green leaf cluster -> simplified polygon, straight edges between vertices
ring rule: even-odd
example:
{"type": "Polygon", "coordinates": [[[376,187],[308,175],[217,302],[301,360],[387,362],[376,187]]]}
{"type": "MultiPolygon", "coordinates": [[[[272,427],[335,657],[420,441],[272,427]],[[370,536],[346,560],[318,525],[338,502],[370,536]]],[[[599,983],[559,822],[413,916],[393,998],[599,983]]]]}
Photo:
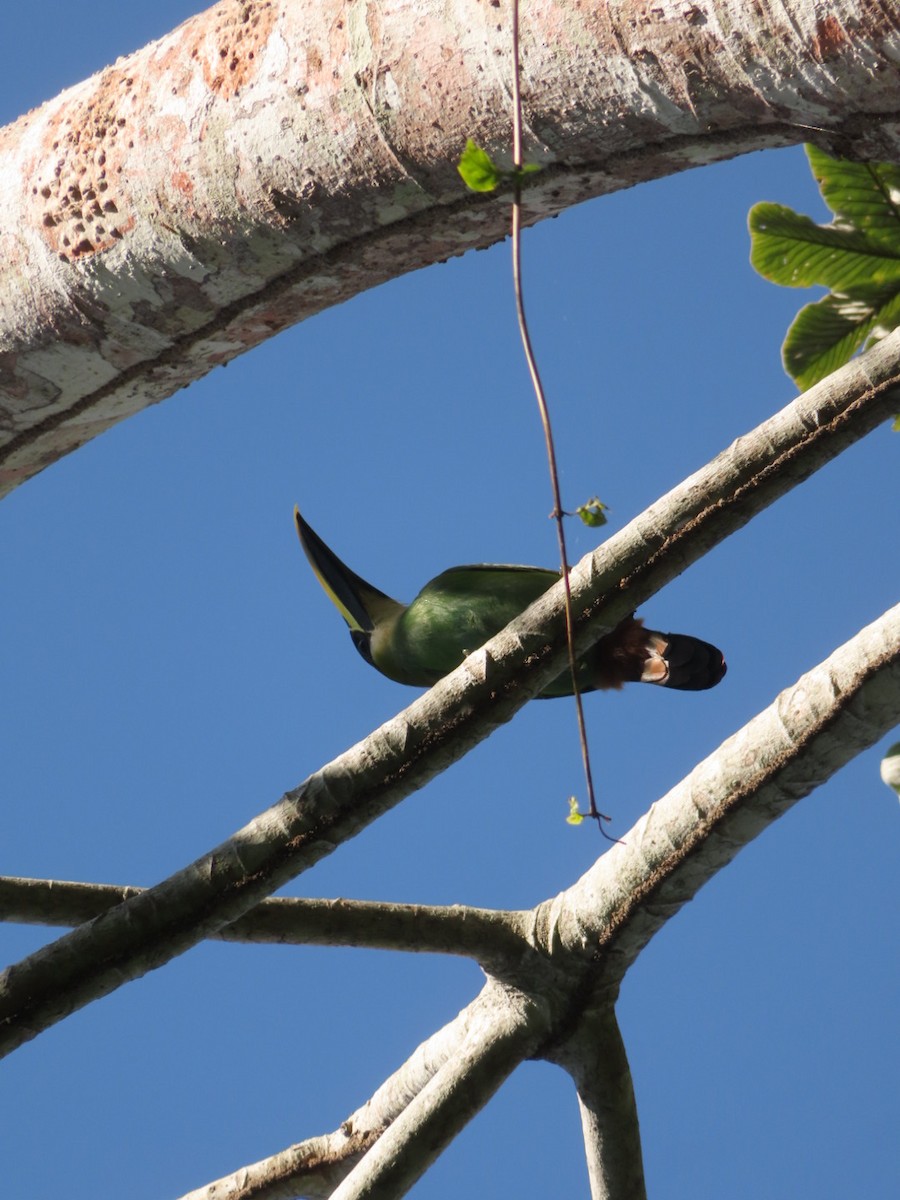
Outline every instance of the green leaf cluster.
{"type": "Polygon", "coordinates": [[[577,507],[575,513],[587,527],[600,527],[607,524],[608,519],[606,515],[607,505],[594,496],[584,504],[577,507]]]}
{"type": "Polygon", "coordinates": [[[831,290],[826,297],[801,309],[789,329],[781,352],[785,370],[804,390],[847,362],[856,352],[883,337],[900,323],[900,166],[832,159],[814,146],[805,147],[812,170],[826,204],[835,215],[831,223],[823,226],[785,206],[763,201],[750,210],[751,263],[760,274],[775,283],[793,287],[824,286],[831,290]]]}
{"type": "Polygon", "coordinates": [[[540,164],[534,163],[524,163],[521,168],[506,171],[497,166],[486,151],[469,138],[456,168],[467,186],[473,191],[486,193],[494,191],[504,183],[521,186],[527,176],[541,170],[540,164]]]}

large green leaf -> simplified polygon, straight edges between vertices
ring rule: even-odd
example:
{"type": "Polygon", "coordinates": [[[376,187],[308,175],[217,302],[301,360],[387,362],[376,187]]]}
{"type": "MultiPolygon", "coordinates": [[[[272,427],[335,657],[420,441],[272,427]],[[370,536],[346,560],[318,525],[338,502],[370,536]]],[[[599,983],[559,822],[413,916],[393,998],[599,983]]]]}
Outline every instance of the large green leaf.
{"type": "Polygon", "coordinates": [[[773,282],[792,287],[824,286],[837,290],[847,291],[859,286],[900,280],[900,258],[889,254],[855,229],[818,225],[810,218],[776,203],[760,202],[751,209],[748,222],[751,234],[751,263],[760,274],[773,282]]]}
{"type": "Polygon", "coordinates": [[[824,199],[836,217],[832,223],[824,226],[782,205],[765,202],[755,205],[749,215],[752,265],[767,279],[786,286],[805,287],[820,285],[832,289],[825,298],[802,308],[790,327],[781,352],[786,370],[802,389],[810,386],[848,361],[859,350],[900,324],[900,167],[889,164],[861,163],[832,159],[811,145],[806,151],[824,199]]]}
{"type": "Polygon", "coordinates": [[[900,254],[900,166],[893,164],[883,164],[832,159],[813,145],[805,147],[812,171],[825,201],[837,218],[863,232],[871,242],[885,247],[895,255],[900,254]]]}
{"type": "Polygon", "coordinates": [[[859,349],[876,341],[900,323],[900,293],[886,291],[852,297],[831,293],[818,302],[807,305],[796,316],[786,336],[782,350],[784,368],[801,389],[806,389],[846,363],[859,349]]]}

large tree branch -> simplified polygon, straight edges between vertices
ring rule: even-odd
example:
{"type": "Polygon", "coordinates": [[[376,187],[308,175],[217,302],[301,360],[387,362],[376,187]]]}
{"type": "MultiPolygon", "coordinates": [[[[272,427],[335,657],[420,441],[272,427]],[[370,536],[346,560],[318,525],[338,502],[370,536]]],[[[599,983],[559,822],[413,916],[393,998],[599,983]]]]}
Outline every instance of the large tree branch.
{"type": "MultiPolygon", "coordinates": [[[[711,878],[761,832],[863,750],[890,731],[900,717],[900,608],[897,604],[785,690],[771,704],[726,741],[642,816],[633,828],[571,888],[537,910],[532,942],[549,950],[561,945],[592,960],[597,968],[591,989],[614,998],[624,973],[653,935],[711,878]]],[[[573,1008],[572,1021],[577,1026],[584,997],[573,1008]]]]}
{"type": "MultiPolygon", "coordinates": [[[[163,963],[233,921],[447,767],[509,718],[562,669],[567,654],[563,619],[563,586],[559,584],[403,713],[327,765],[220,846],[160,884],[68,934],[9,969],[0,978],[0,1052],[6,1053],[80,1006],[163,963]]],[[[773,500],[888,416],[897,402],[899,330],[728,449],[618,533],[572,571],[572,590],[579,645],[600,637],[634,607],[773,500]]]]}
{"type": "Polygon", "coordinates": [[[612,1009],[621,975],[650,937],[710,877],[779,816],[892,726],[900,709],[900,605],[838,649],[731,738],[645,815],[624,839],[571,888],[534,909],[521,943],[498,969],[504,981],[496,980],[451,1024],[424,1043],[341,1131],[292,1147],[191,1194],[190,1200],[245,1200],[298,1194],[319,1196],[321,1157],[327,1148],[329,1186],[360,1162],[341,1197],[400,1194],[524,1056],[548,1057],[571,1073],[578,1091],[593,1195],[598,1200],[614,1197],[642,1200],[644,1187],[637,1116],[628,1064],[612,1009]],[[423,1157],[421,1117],[437,1130],[423,1157]],[[499,1022],[495,1040],[484,1033],[492,1013],[499,1022]],[[470,1042],[470,1029],[482,1031],[470,1042]]]}
{"type": "MultiPolygon", "coordinates": [[[[396,275],[500,239],[507,233],[507,206],[464,194],[454,165],[468,135],[502,156],[509,143],[510,40],[507,8],[487,2],[347,5],[343,0],[224,0],[159,41],[130,55],[0,132],[0,494],[124,417],[170,394],[291,324],[396,275]]],[[[586,198],[752,150],[814,139],[825,148],[884,160],[900,158],[900,30],[894,0],[836,0],[824,15],[806,0],[783,0],[778,6],[711,0],[701,8],[673,0],[580,5],[564,0],[535,0],[522,11],[522,72],[529,155],[546,165],[525,198],[532,223],[586,198]]]]}

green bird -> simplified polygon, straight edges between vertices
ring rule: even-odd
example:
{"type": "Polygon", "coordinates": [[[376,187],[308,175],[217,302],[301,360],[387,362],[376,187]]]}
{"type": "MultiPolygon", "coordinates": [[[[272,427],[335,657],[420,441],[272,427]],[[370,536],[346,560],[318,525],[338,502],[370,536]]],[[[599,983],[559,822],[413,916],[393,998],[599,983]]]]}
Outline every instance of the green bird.
{"type": "MultiPolygon", "coordinates": [[[[350,570],[317,535],[295,507],[295,518],[300,541],[315,575],[349,627],[353,642],[363,658],[388,678],[404,684],[428,688],[459,665],[470,651],[476,650],[559,580],[560,573],[538,567],[498,564],[475,564],[448,568],[425,585],[409,606],[391,598],[350,570]]],[[[690,692],[714,687],[726,673],[725,657],[715,646],[691,636],[646,630],[641,620],[630,616],[588,650],[578,664],[580,691],[619,688],[627,681],[646,682],[690,692]]],[[[567,669],[540,693],[541,699],[572,694],[572,680],[567,669]]]]}

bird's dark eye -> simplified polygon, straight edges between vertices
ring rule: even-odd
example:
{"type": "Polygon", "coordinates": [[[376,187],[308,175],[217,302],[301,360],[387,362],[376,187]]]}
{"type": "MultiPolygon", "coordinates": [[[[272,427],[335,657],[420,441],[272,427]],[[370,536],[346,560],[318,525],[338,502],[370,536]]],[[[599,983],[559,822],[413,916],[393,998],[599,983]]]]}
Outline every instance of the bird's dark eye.
{"type": "Polygon", "coordinates": [[[359,630],[353,630],[351,633],[351,638],[356,648],[364,659],[371,665],[374,665],[371,653],[370,645],[371,633],[359,630]]]}

